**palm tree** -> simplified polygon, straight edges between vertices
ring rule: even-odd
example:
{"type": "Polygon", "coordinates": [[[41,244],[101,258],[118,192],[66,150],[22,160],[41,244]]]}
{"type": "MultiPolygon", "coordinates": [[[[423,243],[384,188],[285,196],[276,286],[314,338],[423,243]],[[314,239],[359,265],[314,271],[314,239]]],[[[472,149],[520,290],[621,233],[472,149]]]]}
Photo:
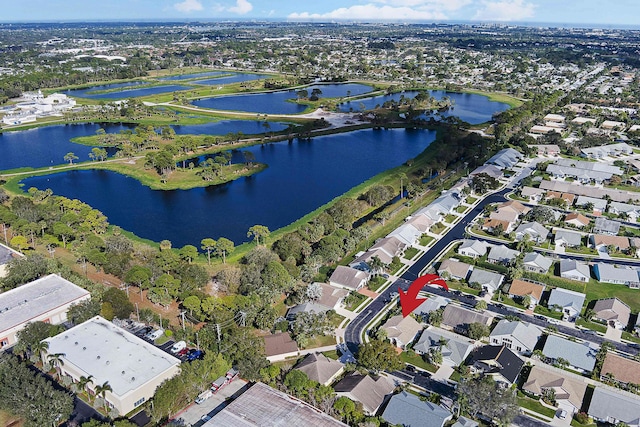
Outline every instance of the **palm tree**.
{"type": "Polygon", "coordinates": [[[101,385],[96,386],[94,390],[96,395],[100,395],[103,399],[105,402],[105,412],[107,412],[107,409],[108,403],[105,396],[107,391],[112,391],[112,387],[109,385],[108,381],[106,381],[101,385]]]}
{"type": "Polygon", "coordinates": [[[64,361],[61,359],[66,355],[63,353],[54,353],[48,355],[48,362],[56,369],[56,373],[59,377],[60,373],[59,368],[64,365],[64,361]]]}
{"type": "MultiPolygon", "coordinates": [[[[84,391],[86,391],[86,387],[91,383],[92,385],[93,381],[93,377],[94,376],[91,375],[87,376],[81,376],[79,379],[77,383],[77,387],[79,392],[84,391]]],[[[91,395],[92,394],[88,393],[87,394],[90,399],[91,395]]]]}

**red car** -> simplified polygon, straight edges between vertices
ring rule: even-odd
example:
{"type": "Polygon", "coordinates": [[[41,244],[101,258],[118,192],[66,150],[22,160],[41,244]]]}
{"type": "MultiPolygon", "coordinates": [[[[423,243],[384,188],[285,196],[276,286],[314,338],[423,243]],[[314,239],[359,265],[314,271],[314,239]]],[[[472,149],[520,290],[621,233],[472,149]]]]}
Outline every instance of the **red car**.
{"type": "Polygon", "coordinates": [[[189,348],[185,347],[185,348],[181,350],[176,354],[180,357],[184,356],[189,352],[189,348]]]}

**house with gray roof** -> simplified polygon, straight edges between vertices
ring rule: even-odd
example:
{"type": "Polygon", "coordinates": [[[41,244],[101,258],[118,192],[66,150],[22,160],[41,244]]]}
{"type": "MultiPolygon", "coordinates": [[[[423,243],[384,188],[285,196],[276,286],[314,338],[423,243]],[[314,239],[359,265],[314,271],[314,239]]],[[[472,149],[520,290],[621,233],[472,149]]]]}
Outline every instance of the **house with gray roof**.
{"type": "Polygon", "coordinates": [[[519,160],[523,158],[522,154],[516,150],[512,148],[507,148],[501,150],[489,159],[485,164],[494,165],[501,169],[507,169],[512,167],[516,165],[519,160]]]}
{"type": "Polygon", "coordinates": [[[493,272],[486,270],[478,268],[474,268],[468,280],[469,283],[479,285],[483,289],[488,292],[492,294],[501,286],[504,280],[504,276],[498,273],[493,272]]]}
{"type": "Polygon", "coordinates": [[[460,199],[454,192],[448,191],[433,201],[429,206],[429,207],[437,209],[440,213],[445,214],[452,213],[455,209],[460,203],[460,199]]]}
{"type": "Polygon", "coordinates": [[[521,241],[527,234],[532,241],[538,243],[544,242],[547,238],[549,234],[549,230],[541,224],[537,222],[529,222],[521,224],[515,231],[516,240],[521,241]]]}
{"type": "Polygon", "coordinates": [[[630,427],[640,427],[640,398],[636,395],[619,390],[614,390],[600,386],[595,388],[588,411],[588,415],[601,422],[607,422],[615,425],[620,422],[624,422],[630,427]]]}
{"type": "Polygon", "coordinates": [[[501,169],[493,165],[482,165],[471,172],[469,175],[471,177],[482,174],[485,174],[495,179],[500,179],[503,175],[501,169]]]}
{"type": "Polygon", "coordinates": [[[413,347],[414,351],[419,354],[428,354],[431,349],[440,349],[443,359],[443,364],[454,367],[460,365],[467,357],[471,352],[475,346],[475,342],[469,339],[442,329],[431,326],[422,332],[419,339],[413,347]]]}
{"type": "Polygon", "coordinates": [[[620,300],[616,298],[608,298],[606,299],[597,300],[593,309],[595,319],[605,322],[609,325],[617,329],[625,329],[630,321],[631,311],[630,307],[620,300]]]}
{"type": "Polygon", "coordinates": [[[493,316],[486,312],[482,313],[474,310],[470,310],[454,304],[448,304],[444,310],[443,315],[442,325],[450,327],[457,333],[465,334],[469,325],[473,323],[480,323],[489,326],[493,320],[493,316]]]}
{"type": "Polygon", "coordinates": [[[290,308],[287,312],[285,316],[287,320],[291,321],[295,320],[296,316],[300,313],[312,313],[316,314],[325,313],[331,309],[331,308],[321,304],[314,302],[309,301],[290,308]]]}
{"type": "Polygon", "coordinates": [[[353,262],[349,264],[350,267],[368,271],[370,270],[369,264],[372,258],[376,256],[385,264],[390,264],[395,256],[401,256],[409,245],[405,242],[394,236],[388,236],[379,240],[367,251],[356,258],[353,262]]]}
{"type": "Polygon", "coordinates": [[[478,258],[484,256],[492,245],[486,242],[477,240],[467,239],[462,242],[462,244],[458,247],[457,252],[461,255],[473,258],[478,258]]]}
{"type": "Polygon", "coordinates": [[[595,365],[598,346],[588,342],[581,343],[573,341],[554,335],[548,335],[542,351],[545,357],[549,359],[552,363],[559,359],[563,359],[567,361],[572,369],[582,372],[591,372],[595,365]]]}
{"type": "Polygon", "coordinates": [[[416,309],[414,311],[415,315],[423,316],[442,307],[447,306],[451,301],[450,299],[440,296],[436,296],[434,297],[430,297],[425,301],[416,309]]]}
{"type": "Polygon", "coordinates": [[[560,276],[567,279],[583,282],[588,282],[590,278],[590,272],[589,265],[586,263],[570,259],[562,259],[560,262],[560,276]]]}
{"type": "Polygon", "coordinates": [[[471,265],[454,259],[447,259],[442,261],[437,271],[439,275],[445,279],[449,278],[459,280],[465,280],[467,277],[471,268],[471,265]]]}
{"type": "Polygon", "coordinates": [[[457,420],[451,427],[478,427],[478,422],[475,421],[470,419],[463,416],[460,416],[457,420]]]}
{"type": "Polygon", "coordinates": [[[599,217],[595,219],[594,229],[593,227],[593,233],[598,234],[604,234],[613,236],[618,235],[620,229],[621,223],[617,221],[610,220],[604,217],[599,217]]]}
{"type": "MultiPolygon", "coordinates": [[[[583,156],[595,159],[602,158],[606,156],[616,156],[633,154],[633,148],[626,143],[617,143],[613,144],[591,147],[580,149],[583,156]]],[[[614,124],[612,127],[618,127],[624,129],[625,124],[621,122],[606,121],[607,125],[614,124]]],[[[606,128],[608,126],[602,126],[606,128]]]]}
{"type": "Polygon", "coordinates": [[[321,384],[328,386],[340,376],[344,371],[345,365],[339,361],[329,358],[321,353],[313,353],[308,355],[299,363],[293,368],[295,369],[304,372],[308,378],[321,384]]]}
{"type": "Polygon", "coordinates": [[[542,334],[542,329],[536,325],[530,323],[517,321],[511,321],[505,319],[500,320],[489,336],[489,340],[492,345],[503,345],[512,350],[522,354],[531,354],[542,334]]]}
{"type": "Polygon", "coordinates": [[[416,243],[423,233],[423,232],[418,229],[409,223],[404,223],[404,224],[392,231],[388,236],[397,238],[403,243],[408,246],[410,246],[416,243]]]}
{"type": "Polygon", "coordinates": [[[504,346],[485,345],[474,350],[469,359],[469,363],[473,370],[491,376],[498,382],[502,382],[510,385],[516,382],[518,376],[524,364],[524,362],[516,353],[504,346]]]}
{"type": "Polygon", "coordinates": [[[525,186],[521,189],[521,193],[520,193],[523,198],[528,198],[530,202],[537,203],[541,201],[545,193],[545,190],[538,188],[525,186]]]}
{"type": "Polygon", "coordinates": [[[637,222],[638,217],[640,217],[640,206],[631,204],[612,201],[609,204],[609,212],[617,215],[621,215],[623,214],[627,216],[629,221],[633,222],[637,222]]]}
{"type": "Polygon", "coordinates": [[[391,425],[401,425],[404,427],[443,427],[445,423],[453,417],[452,413],[438,405],[421,399],[413,394],[403,391],[400,393],[392,396],[381,416],[385,420],[391,425]]]}
{"type": "Polygon", "coordinates": [[[583,235],[579,233],[567,230],[557,229],[555,233],[554,241],[556,245],[573,248],[579,248],[582,244],[583,235]]]}
{"type": "Polygon", "coordinates": [[[542,255],[536,252],[530,252],[524,255],[523,262],[523,266],[526,271],[529,271],[542,274],[546,274],[549,270],[549,269],[553,264],[553,259],[542,255]]]}
{"type": "Polygon", "coordinates": [[[385,376],[380,376],[374,379],[371,375],[362,375],[355,373],[345,377],[334,386],[337,395],[347,397],[353,401],[362,403],[364,412],[368,415],[374,416],[384,401],[386,396],[393,392],[395,388],[395,384],[385,376]]]}
{"type": "Polygon", "coordinates": [[[504,245],[498,245],[491,248],[487,259],[489,262],[499,264],[509,264],[515,261],[515,260],[520,253],[519,251],[510,249],[504,245]]]}
{"type": "Polygon", "coordinates": [[[582,309],[586,296],[585,294],[561,288],[556,288],[551,291],[547,306],[551,309],[555,308],[558,311],[562,311],[563,315],[563,320],[570,321],[575,321],[576,318],[580,313],[582,309]]]}
{"type": "Polygon", "coordinates": [[[586,205],[590,204],[593,206],[592,211],[595,214],[602,214],[606,209],[608,203],[606,199],[601,199],[587,196],[583,195],[579,195],[579,196],[576,202],[576,206],[583,207],[583,209],[586,205]]]}
{"type": "Polygon", "coordinates": [[[344,288],[350,290],[357,290],[365,286],[368,282],[370,278],[370,274],[366,272],[349,267],[343,266],[338,266],[332,274],[329,280],[330,285],[332,286],[344,288]]]}
{"type": "Polygon", "coordinates": [[[628,286],[632,288],[638,288],[640,285],[640,281],[637,269],[622,266],[619,267],[612,264],[600,262],[593,265],[594,274],[599,282],[605,283],[620,284],[628,286]]]}

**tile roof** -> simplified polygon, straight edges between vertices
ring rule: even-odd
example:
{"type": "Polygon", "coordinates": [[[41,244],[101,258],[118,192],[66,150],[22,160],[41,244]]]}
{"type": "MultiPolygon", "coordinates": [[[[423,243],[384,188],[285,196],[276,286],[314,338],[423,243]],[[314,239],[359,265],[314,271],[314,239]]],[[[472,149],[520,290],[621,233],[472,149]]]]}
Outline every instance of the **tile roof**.
{"type": "Polygon", "coordinates": [[[296,343],[291,337],[288,332],[282,332],[276,334],[263,336],[264,341],[265,345],[265,352],[266,356],[271,356],[289,353],[299,351],[296,343]]]}
{"type": "Polygon", "coordinates": [[[417,334],[423,327],[411,316],[404,317],[401,315],[397,315],[390,318],[380,327],[385,330],[389,339],[394,339],[403,345],[409,344],[415,338],[417,334]]]}
{"type": "Polygon", "coordinates": [[[444,359],[449,359],[454,365],[458,365],[463,362],[475,346],[475,342],[460,335],[452,333],[442,329],[431,326],[423,331],[419,339],[413,346],[414,350],[422,354],[426,354],[431,347],[439,347],[440,340],[444,339],[446,343],[441,350],[444,359]]]}
{"type": "Polygon", "coordinates": [[[566,215],[564,221],[567,222],[576,222],[583,225],[584,226],[588,225],[590,221],[589,218],[579,213],[574,212],[566,215]]]}
{"type": "Polygon", "coordinates": [[[451,275],[449,276],[458,277],[465,279],[472,265],[457,260],[449,259],[445,259],[441,264],[438,269],[438,274],[442,275],[443,272],[447,272],[451,275]]]}
{"type": "Polygon", "coordinates": [[[631,426],[636,426],[640,424],[640,400],[638,396],[623,392],[610,390],[603,387],[596,387],[594,391],[588,411],[589,416],[602,420],[608,420],[614,423],[621,420],[631,426]]]}
{"type": "Polygon", "coordinates": [[[400,393],[392,396],[384,411],[381,416],[385,420],[392,425],[401,425],[404,427],[442,427],[447,420],[451,419],[452,413],[445,409],[428,401],[423,401],[418,397],[412,394],[404,391],[400,393]]]}
{"type": "Polygon", "coordinates": [[[383,402],[386,395],[390,393],[394,390],[395,386],[390,380],[383,376],[380,376],[376,379],[368,375],[353,374],[345,377],[334,386],[335,393],[339,393],[349,394],[355,400],[362,403],[365,410],[369,413],[374,413],[383,402]]]}
{"type": "Polygon", "coordinates": [[[540,301],[543,293],[546,286],[519,279],[515,279],[510,286],[508,293],[512,295],[523,297],[526,295],[528,295],[535,299],[537,303],[540,301]]]}
{"type": "Polygon", "coordinates": [[[544,389],[554,389],[556,394],[556,399],[567,399],[575,407],[580,409],[585,396],[587,385],[585,382],[578,380],[567,375],[562,374],[542,365],[534,365],[531,369],[528,379],[523,385],[523,389],[537,395],[541,395],[544,389]]]}
{"type": "Polygon", "coordinates": [[[514,352],[509,349],[505,346],[498,346],[486,345],[475,350],[472,354],[470,361],[472,364],[478,362],[489,362],[492,369],[486,373],[498,373],[511,383],[515,382],[525,362],[514,352]]]}
{"type": "Polygon", "coordinates": [[[494,317],[486,313],[482,313],[466,309],[457,305],[449,304],[446,307],[443,313],[443,318],[442,323],[453,328],[463,328],[472,323],[481,323],[488,326],[494,317]]]}
{"type": "Polygon", "coordinates": [[[332,274],[329,281],[338,284],[351,289],[356,290],[362,283],[365,280],[369,277],[369,273],[358,270],[348,267],[339,265],[332,274]]]}
{"type": "Polygon", "coordinates": [[[640,362],[635,361],[610,352],[607,353],[607,354],[601,370],[601,376],[604,377],[608,373],[612,374],[615,380],[629,384],[640,384],[640,362]]]}
{"type": "Polygon", "coordinates": [[[553,263],[553,259],[542,255],[535,252],[531,252],[524,255],[523,264],[526,265],[531,265],[542,269],[546,271],[551,267],[553,263]]]}
{"type": "Polygon", "coordinates": [[[595,356],[598,350],[598,347],[588,342],[579,343],[572,341],[553,335],[548,335],[544,346],[542,350],[544,355],[552,359],[562,358],[568,361],[571,366],[588,371],[593,370],[596,361],[595,356]]]}
{"type": "Polygon", "coordinates": [[[609,321],[610,320],[616,320],[625,327],[628,325],[631,314],[631,309],[623,302],[616,298],[610,298],[606,299],[603,299],[596,301],[593,310],[597,318],[609,321]]]}
{"type": "Polygon", "coordinates": [[[301,362],[296,365],[294,369],[299,370],[307,374],[308,378],[321,384],[326,384],[332,378],[344,369],[344,365],[340,361],[329,358],[321,353],[313,353],[306,356],[301,362]]]}

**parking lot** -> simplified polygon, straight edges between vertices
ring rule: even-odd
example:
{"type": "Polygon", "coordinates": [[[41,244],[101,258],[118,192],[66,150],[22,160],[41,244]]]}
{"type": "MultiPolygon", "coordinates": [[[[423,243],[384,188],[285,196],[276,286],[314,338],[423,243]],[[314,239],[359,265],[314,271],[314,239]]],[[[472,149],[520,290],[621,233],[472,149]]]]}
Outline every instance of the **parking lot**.
{"type": "Polygon", "coordinates": [[[175,421],[182,422],[182,425],[189,427],[198,427],[204,424],[203,416],[212,416],[224,408],[229,402],[225,401],[238,392],[247,385],[247,381],[238,378],[228,384],[201,404],[192,404],[183,411],[173,418],[175,421]]]}

